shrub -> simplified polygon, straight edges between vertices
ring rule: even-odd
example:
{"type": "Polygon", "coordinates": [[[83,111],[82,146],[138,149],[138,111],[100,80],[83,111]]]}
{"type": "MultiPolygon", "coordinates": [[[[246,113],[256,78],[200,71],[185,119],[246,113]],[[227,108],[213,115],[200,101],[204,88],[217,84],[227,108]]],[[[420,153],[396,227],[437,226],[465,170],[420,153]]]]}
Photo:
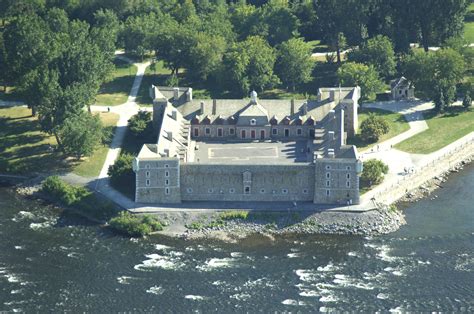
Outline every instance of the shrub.
{"type": "Polygon", "coordinates": [[[377,142],[381,136],[388,133],[390,129],[390,125],[384,118],[377,116],[373,113],[370,113],[367,119],[362,122],[360,128],[362,137],[364,141],[371,143],[377,142]]]}
{"type": "Polygon", "coordinates": [[[128,187],[126,186],[134,185],[135,179],[135,175],[132,168],[132,162],[134,157],[129,154],[122,154],[118,158],[113,165],[109,166],[108,173],[112,186],[120,190],[123,190],[123,187],[128,187]]]}
{"type": "Polygon", "coordinates": [[[226,211],[228,212],[223,212],[219,214],[219,218],[223,220],[227,220],[242,219],[247,219],[249,213],[247,212],[249,211],[226,211]]]}
{"type": "Polygon", "coordinates": [[[472,103],[472,98],[471,100],[470,93],[468,92],[466,92],[466,94],[464,98],[462,103],[463,107],[467,110],[471,107],[472,103]]]}
{"type": "Polygon", "coordinates": [[[127,211],[121,211],[119,215],[113,218],[109,221],[110,227],[114,229],[119,232],[126,234],[130,236],[144,236],[149,234],[155,231],[159,231],[163,230],[161,222],[155,218],[151,216],[147,215],[140,216],[132,214],[127,211]]]}
{"type": "Polygon", "coordinates": [[[152,123],[151,112],[143,111],[139,111],[136,115],[132,116],[128,121],[128,125],[129,129],[133,135],[137,138],[147,138],[153,134],[153,128],[152,123]]]}
{"type": "Polygon", "coordinates": [[[387,174],[389,169],[387,165],[380,160],[372,159],[364,162],[363,167],[363,171],[361,177],[361,182],[362,186],[365,186],[369,187],[381,183],[385,174],[387,174]]]}
{"type": "Polygon", "coordinates": [[[186,228],[190,229],[199,230],[204,228],[204,224],[202,222],[198,221],[194,221],[191,223],[186,225],[186,228]]]}

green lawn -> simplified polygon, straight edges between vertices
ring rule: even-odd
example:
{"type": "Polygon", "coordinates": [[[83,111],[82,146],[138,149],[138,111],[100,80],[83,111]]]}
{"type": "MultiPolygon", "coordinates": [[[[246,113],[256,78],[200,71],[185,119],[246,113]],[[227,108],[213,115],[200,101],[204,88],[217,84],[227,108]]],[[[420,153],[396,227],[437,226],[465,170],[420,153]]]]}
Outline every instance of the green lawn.
{"type": "MultiPolygon", "coordinates": [[[[101,170],[107,155],[109,149],[109,145],[102,145],[98,147],[92,156],[86,158],[78,164],[73,168],[73,172],[78,175],[85,177],[94,177],[98,176],[101,170]]],[[[104,126],[110,128],[114,130],[116,125],[119,118],[118,114],[110,113],[99,113],[104,126]]]]}
{"type": "Polygon", "coordinates": [[[464,34],[465,39],[470,43],[474,43],[474,22],[467,22],[463,25],[465,25],[464,34]]]}
{"type": "Polygon", "coordinates": [[[136,101],[138,105],[145,106],[152,106],[152,100],[149,96],[149,89],[153,83],[155,85],[164,86],[167,78],[170,76],[171,71],[164,67],[163,61],[156,62],[156,67],[155,72],[151,70],[150,66],[146,68],[144,76],[138,93],[136,101]]]}
{"type": "Polygon", "coordinates": [[[410,128],[408,123],[405,119],[403,115],[384,110],[374,109],[363,109],[359,111],[359,127],[362,122],[368,118],[369,113],[373,113],[384,118],[388,122],[390,127],[390,131],[386,134],[381,137],[378,142],[374,143],[367,143],[361,138],[359,134],[353,137],[348,139],[347,144],[354,145],[361,151],[365,150],[372,146],[387,140],[406,131],[410,128]]]}
{"type": "Polygon", "coordinates": [[[4,100],[7,101],[11,100],[15,101],[19,100],[19,98],[17,94],[15,92],[15,88],[13,87],[7,86],[5,90],[3,85],[0,88],[0,100],[4,100]]]}
{"type": "Polygon", "coordinates": [[[474,131],[474,111],[471,107],[470,111],[466,112],[460,107],[456,108],[451,108],[444,114],[440,115],[436,115],[432,112],[426,115],[425,116],[429,129],[410,138],[396,145],[395,148],[411,153],[427,154],[438,150],[446,146],[456,140],[474,131]]]}
{"type": "Polygon", "coordinates": [[[7,108],[0,108],[0,172],[5,172],[23,174],[30,174],[33,172],[41,172],[63,170],[68,169],[70,165],[59,152],[55,152],[50,149],[50,145],[56,145],[56,141],[54,137],[40,131],[40,127],[37,119],[31,116],[31,110],[25,107],[11,107],[7,108]]]}
{"type": "Polygon", "coordinates": [[[112,79],[102,85],[96,98],[96,104],[99,105],[111,106],[118,105],[125,103],[127,100],[133,84],[137,70],[136,66],[129,64],[124,61],[115,58],[114,63],[116,68],[112,75],[112,79]]]}

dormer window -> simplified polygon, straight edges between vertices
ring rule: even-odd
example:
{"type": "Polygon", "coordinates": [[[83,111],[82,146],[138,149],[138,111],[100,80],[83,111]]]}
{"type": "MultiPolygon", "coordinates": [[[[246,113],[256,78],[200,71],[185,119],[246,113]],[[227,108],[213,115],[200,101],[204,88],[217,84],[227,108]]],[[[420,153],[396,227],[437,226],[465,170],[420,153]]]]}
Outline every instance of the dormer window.
{"type": "Polygon", "coordinates": [[[250,125],[255,126],[256,124],[256,119],[251,119],[250,121],[250,125]]]}

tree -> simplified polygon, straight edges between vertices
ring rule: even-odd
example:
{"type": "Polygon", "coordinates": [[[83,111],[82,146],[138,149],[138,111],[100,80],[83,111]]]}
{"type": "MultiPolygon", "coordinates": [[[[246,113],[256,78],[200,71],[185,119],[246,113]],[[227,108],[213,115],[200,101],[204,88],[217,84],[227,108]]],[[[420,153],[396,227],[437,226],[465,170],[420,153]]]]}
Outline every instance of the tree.
{"type": "Polygon", "coordinates": [[[373,66],[371,65],[368,66],[360,63],[351,62],[347,62],[342,65],[337,71],[337,75],[341,85],[344,86],[361,86],[361,98],[364,100],[372,99],[375,98],[375,94],[383,88],[383,84],[380,79],[377,72],[373,66]]]}
{"type": "Polygon", "coordinates": [[[298,29],[299,23],[298,18],[291,12],[287,1],[275,0],[271,0],[258,10],[260,15],[266,24],[267,34],[266,38],[270,45],[275,46],[298,35],[298,29]]]}
{"type": "Polygon", "coordinates": [[[156,32],[161,28],[158,22],[161,17],[152,12],[152,13],[135,16],[130,16],[124,23],[121,33],[121,37],[126,51],[136,55],[142,58],[147,51],[151,51],[155,49],[155,44],[156,32]]]}
{"type": "Polygon", "coordinates": [[[378,141],[382,135],[387,134],[390,130],[390,126],[386,120],[382,117],[378,116],[373,113],[370,113],[367,119],[362,122],[360,126],[361,136],[366,142],[373,143],[378,141]]]}
{"type": "Polygon", "coordinates": [[[234,91],[242,95],[248,95],[250,88],[262,91],[263,89],[272,87],[279,82],[278,77],[272,72],[276,61],[276,56],[274,51],[262,37],[254,36],[250,36],[245,41],[234,44],[225,55],[223,61],[223,69],[221,73],[222,77],[226,79],[229,89],[234,91]]]}
{"type": "Polygon", "coordinates": [[[216,36],[205,33],[199,32],[193,38],[195,42],[190,49],[190,56],[187,62],[186,67],[190,76],[196,79],[206,80],[211,75],[215,74],[222,62],[223,56],[226,50],[227,46],[225,39],[223,37],[216,35],[216,36]]]}
{"type": "Polygon", "coordinates": [[[392,76],[395,72],[396,63],[395,59],[395,55],[392,43],[388,37],[380,35],[377,35],[376,37],[369,39],[361,45],[361,47],[352,51],[348,54],[348,61],[363,63],[367,65],[373,65],[380,75],[386,78],[392,76]]]}
{"type": "Polygon", "coordinates": [[[142,141],[151,140],[155,133],[153,130],[153,128],[151,116],[151,112],[143,111],[139,111],[136,115],[132,116],[128,123],[128,127],[131,132],[136,138],[140,138],[142,141]]]}
{"type": "Polygon", "coordinates": [[[470,91],[466,92],[465,96],[464,96],[462,104],[465,109],[468,110],[469,110],[472,105],[472,100],[469,92],[470,91]]]}
{"type": "Polygon", "coordinates": [[[462,80],[465,70],[465,64],[462,56],[457,52],[450,48],[444,48],[437,51],[428,53],[418,52],[413,53],[404,57],[401,62],[401,68],[405,77],[413,82],[419,92],[441,104],[442,97],[444,105],[448,106],[455,100],[456,88],[456,84],[462,80]]]}
{"type": "Polygon", "coordinates": [[[311,74],[314,66],[314,62],[311,57],[312,50],[310,45],[301,39],[294,38],[284,42],[278,46],[277,53],[276,72],[286,86],[295,90],[296,85],[308,82],[311,80],[311,74]]]}
{"type": "Polygon", "coordinates": [[[78,160],[84,156],[91,156],[97,146],[102,142],[103,134],[103,129],[101,121],[98,115],[92,115],[87,112],[83,112],[73,117],[67,118],[59,128],[58,134],[61,140],[63,151],[68,155],[73,156],[78,160]]]}
{"type": "Polygon", "coordinates": [[[113,165],[109,166],[108,172],[112,185],[117,186],[129,186],[131,182],[135,182],[135,175],[132,168],[132,164],[134,157],[129,154],[121,154],[117,159],[113,165]]]}
{"type": "Polygon", "coordinates": [[[361,177],[361,185],[364,186],[369,187],[373,185],[376,185],[381,183],[383,179],[385,174],[387,174],[389,169],[387,165],[380,160],[374,159],[363,162],[363,169],[361,177]]]}

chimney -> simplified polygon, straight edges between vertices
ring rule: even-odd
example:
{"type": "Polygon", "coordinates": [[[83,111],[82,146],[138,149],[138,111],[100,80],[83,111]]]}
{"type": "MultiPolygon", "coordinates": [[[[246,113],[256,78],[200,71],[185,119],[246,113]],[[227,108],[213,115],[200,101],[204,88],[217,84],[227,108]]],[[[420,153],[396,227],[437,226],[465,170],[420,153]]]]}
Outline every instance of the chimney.
{"type": "Polygon", "coordinates": [[[305,101],[303,104],[303,114],[305,117],[308,113],[308,103],[305,101]]]}
{"type": "Polygon", "coordinates": [[[293,116],[295,112],[295,103],[294,99],[291,99],[291,115],[293,116]]]}
{"type": "Polygon", "coordinates": [[[200,103],[200,115],[204,115],[204,103],[202,100],[200,103]]]}
{"type": "Polygon", "coordinates": [[[167,131],[167,135],[169,140],[172,141],[173,139],[173,135],[172,131],[167,131]]]}
{"type": "Polygon", "coordinates": [[[187,102],[189,102],[193,100],[193,92],[192,88],[188,88],[187,92],[186,93],[186,98],[187,102]]]}
{"type": "Polygon", "coordinates": [[[176,121],[178,121],[177,116],[177,110],[174,109],[174,111],[173,109],[171,115],[172,119],[174,119],[176,121]]]}
{"type": "Polygon", "coordinates": [[[179,87],[175,87],[174,89],[173,87],[173,97],[174,101],[177,101],[179,98],[179,87]]]}
{"type": "Polygon", "coordinates": [[[212,111],[212,115],[216,115],[217,100],[215,99],[213,99],[212,111]]]}
{"type": "Polygon", "coordinates": [[[170,154],[169,149],[164,149],[164,153],[166,157],[169,157],[169,152],[170,154]]]}
{"type": "Polygon", "coordinates": [[[330,119],[334,119],[335,117],[335,110],[330,110],[328,114],[328,115],[330,119]]]}
{"type": "Polygon", "coordinates": [[[335,132],[333,131],[329,131],[328,134],[329,140],[334,140],[335,138],[335,132]]]}
{"type": "Polygon", "coordinates": [[[335,154],[334,149],[328,149],[328,158],[335,158],[335,154]]]}

